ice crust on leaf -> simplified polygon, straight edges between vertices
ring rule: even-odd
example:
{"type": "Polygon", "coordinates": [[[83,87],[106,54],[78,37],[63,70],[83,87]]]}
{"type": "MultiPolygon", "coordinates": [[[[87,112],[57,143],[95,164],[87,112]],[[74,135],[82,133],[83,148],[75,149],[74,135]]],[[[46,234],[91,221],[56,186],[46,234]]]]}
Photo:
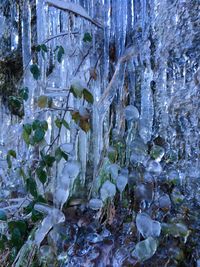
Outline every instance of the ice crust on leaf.
{"type": "Polygon", "coordinates": [[[138,261],[142,262],[152,257],[155,253],[157,249],[157,242],[154,238],[150,237],[148,237],[148,238],[136,244],[136,246],[132,254],[133,257],[138,259],[138,261]]]}
{"type": "Polygon", "coordinates": [[[109,198],[113,198],[115,196],[116,192],[116,186],[108,180],[106,181],[105,181],[100,190],[101,199],[104,201],[108,198],[111,197],[109,198]]]}
{"type": "Polygon", "coordinates": [[[159,222],[151,219],[151,217],[147,214],[143,212],[144,213],[139,213],[136,217],[136,223],[137,229],[144,238],[151,237],[159,237],[160,235],[161,230],[161,226],[159,222]]]}

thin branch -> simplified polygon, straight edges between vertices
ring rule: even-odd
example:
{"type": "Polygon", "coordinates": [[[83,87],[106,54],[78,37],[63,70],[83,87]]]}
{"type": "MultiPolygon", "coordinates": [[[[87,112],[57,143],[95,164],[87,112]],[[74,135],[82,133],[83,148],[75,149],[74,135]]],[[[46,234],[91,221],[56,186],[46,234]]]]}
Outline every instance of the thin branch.
{"type": "Polygon", "coordinates": [[[84,8],[80,5],[70,2],[66,2],[59,0],[47,0],[46,3],[48,3],[50,5],[62,10],[71,12],[75,14],[76,15],[78,15],[89,21],[96,26],[100,28],[103,28],[103,26],[98,22],[94,20],[89,16],[84,8]]]}
{"type": "Polygon", "coordinates": [[[87,52],[83,57],[77,69],[74,74],[75,77],[78,72],[79,72],[80,68],[82,65],[84,61],[89,54],[89,53],[92,48],[92,46],[90,47],[89,48],[87,52]]]}
{"type": "Polygon", "coordinates": [[[136,52],[134,47],[132,46],[128,48],[125,51],[124,55],[121,56],[118,61],[116,67],[115,71],[110,82],[104,92],[102,96],[98,102],[97,105],[98,110],[100,110],[103,106],[104,108],[103,114],[101,114],[102,120],[113,99],[117,88],[114,84],[116,81],[117,80],[121,65],[134,56],[135,56],[136,52]],[[104,102],[108,101],[108,104],[104,102]]]}
{"type": "Polygon", "coordinates": [[[51,36],[42,42],[42,44],[44,44],[54,39],[65,36],[71,34],[79,34],[79,32],[78,31],[72,32],[71,33],[68,31],[66,32],[62,32],[59,34],[51,36]]]}

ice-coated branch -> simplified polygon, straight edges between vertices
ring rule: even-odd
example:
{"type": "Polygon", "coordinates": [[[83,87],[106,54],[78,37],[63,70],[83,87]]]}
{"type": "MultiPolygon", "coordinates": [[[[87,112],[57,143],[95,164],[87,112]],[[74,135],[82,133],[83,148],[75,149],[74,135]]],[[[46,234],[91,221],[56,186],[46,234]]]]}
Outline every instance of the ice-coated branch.
{"type": "Polygon", "coordinates": [[[131,46],[132,47],[127,48],[124,53],[119,59],[117,63],[116,68],[111,80],[97,104],[97,108],[98,108],[101,119],[103,119],[105,114],[113,100],[114,97],[117,90],[116,82],[117,82],[118,75],[119,75],[122,64],[124,63],[136,54],[135,47],[131,46]]]}
{"type": "Polygon", "coordinates": [[[100,28],[102,28],[102,25],[100,23],[96,21],[91,18],[83,7],[77,4],[70,2],[66,2],[59,0],[47,0],[46,3],[48,3],[48,4],[65,11],[69,11],[84,18],[89,21],[96,26],[100,28]]]}

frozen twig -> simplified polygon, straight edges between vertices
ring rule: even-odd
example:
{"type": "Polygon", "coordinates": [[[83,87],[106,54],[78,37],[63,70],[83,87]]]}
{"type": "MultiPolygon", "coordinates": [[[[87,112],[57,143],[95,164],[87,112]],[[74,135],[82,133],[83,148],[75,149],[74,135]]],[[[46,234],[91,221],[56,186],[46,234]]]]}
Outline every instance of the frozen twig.
{"type": "Polygon", "coordinates": [[[77,4],[70,2],[66,2],[59,0],[47,0],[46,3],[48,3],[48,4],[65,11],[68,11],[80,16],[89,21],[96,26],[100,28],[103,28],[101,24],[98,22],[92,19],[87,13],[85,9],[81,6],[77,4]]]}
{"type": "Polygon", "coordinates": [[[100,110],[103,106],[103,113],[99,115],[101,115],[101,119],[103,119],[105,114],[113,100],[114,97],[117,89],[117,86],[115,86],[115,83],[118,77],[120,70],[121,65],[134,56],[135,56],[135,49],[132,45],[131,47],[127,48],[124,53],[119,59],[117,63],[115,71],[110,82],[104,92],[102,96],[98,102],[97,105],[98,110],[100,110]]]}

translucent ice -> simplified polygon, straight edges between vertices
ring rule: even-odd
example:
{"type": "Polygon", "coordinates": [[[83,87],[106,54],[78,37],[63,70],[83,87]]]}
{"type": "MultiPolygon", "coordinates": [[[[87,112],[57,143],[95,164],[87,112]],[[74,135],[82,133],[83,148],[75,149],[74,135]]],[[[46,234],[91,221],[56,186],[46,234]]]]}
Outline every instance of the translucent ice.
{"type": "Polygon", "coordinates": [[[151,217],[147,214],[143,212],[144,213],[139,213],[136,217],[136,223],[137,229],[144,238],[150,237],[158,237],[160,234],[161,230],[161,226],[159,222],[151,219],[151,217]]]}
{"type": "Polygon", "coordinates": [[[127,121],[131,120],[135,121],[136,120],[139,118],[139,114],[138,110],[135,106],[131,105],[130,105],[126,107],[124,111],[125,112],[125,116],[126,120],[129,120],[127,121]]]}
{"type": "Polygon", "coordinates": [[[100,190],[101,199],[104,201],[108,198],[113,198],[115,196],[116,192],[116,186],[108,180],[106,181],[105,181],[100,190]]]}

